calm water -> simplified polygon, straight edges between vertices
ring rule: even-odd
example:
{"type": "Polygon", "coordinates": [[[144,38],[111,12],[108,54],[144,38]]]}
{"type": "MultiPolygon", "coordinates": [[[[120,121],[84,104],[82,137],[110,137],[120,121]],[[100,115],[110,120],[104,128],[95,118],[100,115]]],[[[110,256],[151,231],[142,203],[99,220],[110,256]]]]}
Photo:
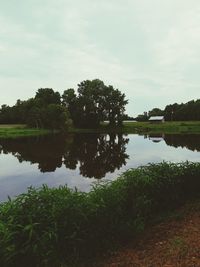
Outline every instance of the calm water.
{"type": "Polygon", "coordinates": [[[113,180],[125,170],[152,162],[160,162],[164,160],[175,162],[179,162],[187,160],[192,161],[200,161],[200,135],[159,135],[155,136],[123,135],[117,135],[113,134],[109,135],[89,134],[76,134],[63,137],[58,136],[54,137],[30,138],[15,140],[0,140],[0,201],[6,200],[8,195],[13,197],[25,191],[30,186],[39,187],[43,184],[47,184],[52,187],[56,187],[67,184],[71,188],[76,187],[83,191],[89,191],[91,187],[94,183],[98,183],[100,179],[113,180]]]}

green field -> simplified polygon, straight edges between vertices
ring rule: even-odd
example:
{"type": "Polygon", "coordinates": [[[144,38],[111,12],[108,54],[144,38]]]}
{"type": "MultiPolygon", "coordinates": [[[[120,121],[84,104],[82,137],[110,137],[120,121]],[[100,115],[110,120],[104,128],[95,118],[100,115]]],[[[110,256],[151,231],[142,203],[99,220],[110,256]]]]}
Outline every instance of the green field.
{"type": "MultiPolygon", "coordinates": [[[[70,128],[67,132],[74,133],[124,133],[128,134],[135,133],[142,134],[147,133],[151,133],[182,134],[180,133],[189,134],[200,134],[200,121],[183,121],[181,122],[170,122],[160,123],[138,122],[125,122],[122,127],[111,127],[106,123],[102,123],[100,128],[96,129],[86,129],[70,128]]],[[[53,132],[46,129],[41,129],[27,128],[26,125],[7,125],[3,124],[5,125],[0,125],[0,138],[13,138],[31,136],[35,136],[49,134],[53,132]]]]}
{"type": "Polygon", "coordinates": [[[110,132],[119,133],[128,133],[126,134],[136,133],[140,134],[147,133],[156,133],[177,134],[182,133],[187,134],[188,133],[195,134],[193,133],[199,134],[200,132],[200,121],[183,121],[181,122],[170,122],[160,123],[138,122],[125,122],[122,127],[109,127],[107,123],[102,123],[100,128],[96,129],[83,129],[71,128],[69,131],[72,133],[112,133],[110,132]]]}
{"type": "Polygon", "coordinates": [[[36,136],[43,135],[51,133],[50,130],[44,129],[40,129],[26,128],[26,125],[8,125],[2,124],[4,125],[0,125],[0,138],[16,138],[21,137],[36,136]]]}
{"type": "Polygon", "coordinates": [[[139,122],[132,122],[124,123],[123,130],[124,132],[129,133],[135,132],[140,133],[161,133],[159,132],[166,133],[200,133],[200,121],[182,121],[178,122],[169,122],[159,123],[139,122]]]}

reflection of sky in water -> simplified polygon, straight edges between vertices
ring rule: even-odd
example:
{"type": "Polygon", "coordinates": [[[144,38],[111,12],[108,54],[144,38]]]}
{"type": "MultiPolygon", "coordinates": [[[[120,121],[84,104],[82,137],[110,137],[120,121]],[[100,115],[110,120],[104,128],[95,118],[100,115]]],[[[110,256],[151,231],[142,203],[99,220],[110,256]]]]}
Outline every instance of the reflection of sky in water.
{"type": "MultiPolygon", "coordinates": [[[[27,187],[31,186],[38,187],[42,186],[42,184],[47,184],[51,187],[56,187],[67,184],[71,188],[77,187],[79,190],[88,191],[93,183],[98,182],[97,180],[89,178],[83,177],[80,175],[79,164],[75,170],[66,169],[66,167],[57,168],[55,172],[51,172],[41,173],[38,169],[38,163],[32,164],[29,162],[25,162],[19,163],[18,159],[11,154],[0,154],[0,201],[6,200],[8,195],[13,196],[26,191],[27,187]]],[[[179,162],[187,160],[192,161],[200,161],[200,152],[194,152],[186,148],[167,146],[164,141],[157,143],[138,135],[128,135],[129,141],[126,152],[129,156],[126,165],[117,170],[113,173],[108,173],[104,179],[110,180],[114,179],[123,172],[128,169],[153,162],[160,162],[164,160],[166,161],[179,162]]]]}

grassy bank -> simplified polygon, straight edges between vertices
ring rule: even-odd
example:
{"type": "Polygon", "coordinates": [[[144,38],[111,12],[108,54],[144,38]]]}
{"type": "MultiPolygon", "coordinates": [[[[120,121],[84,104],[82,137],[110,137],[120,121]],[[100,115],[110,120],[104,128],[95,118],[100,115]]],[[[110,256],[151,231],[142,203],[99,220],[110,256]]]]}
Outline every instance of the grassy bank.
{"type": "MultiPolygon", "coordinates": [[[[102,123],[98,129],[80,129],[72,127],[68,129],[68,133],[123,133],[128,134],[135,133],[142,134],[146,133],[153,134],[159,133],[172,134],[200,134],[200,122],[191,121],[187,122],[169,122],[154,124],[147,122],[129,122],[123,123],[123,127],[109,127],[107,123],[102,123]]],[[[51,131],[46,129],[41,129],[27,128],[26,125],[0,125],[0,138],[13,138],[30,136],[34,136],[43,135],[51,133],[51,131]]]]}
{"type": "Polygon", "coordinates": [[[90,193],[83,193],[71,190],[66,187],[61,187],[58,189],[51,189],[44,187],[38,190],[33,189],[29,189],[28,193],[18,196],[15,200],[11,200],[0,205],[0,261],[2,267],[19,266],[78,266],[78,262],[83,262],[88,260],[89,255],[99,255],[111,247],[133,237],[155,218],[159,214],[171,210],[189,200],[200,197],[200,163],[187,163],[175,164],[166,162],[158,164],[152,164],[125,172],[120,178],[113,182],[96,186],[90,193]]]}
{"type": "Polygon", "coordinates": [[[107,123],[102,123],[101,127],[97,129],[83,129],[71,128],[69,131],[72,133],[112,133],[110,132],[119,133],[128,133],[126,134],[135,133],[156,133],[154,134],[159,133],[173,134],[182,133],[187,134],[185,133],[195,134],[193,133],[199,134],[200,132],[200,122],[198,121],[185,121],[181,122],[170,122],[160,123],[138,122],[125,122],[122,127],[109,127],[107,123]]]}
{"type": "Polygon", "coordinates": [[[0,138],[14,138],[23,137],[34,136],[38,136],[48,134],[52,133],[50,132],[52,131],[45,129],[41,129],[27,128],[26,125],[0,125],[0,138]]]}
{"type": "Polygon", "coordinates": [[[142,133],[144,132],[149,133],[161,133],[159,132],[166,133],[192,133],[200,133],[200,122],[198,121],[184,121],[182,122],[170,122],[158,123],[140,122],[124,123],[123,130],[124,132],[128,132],[126,133],[137,131],[135,132],[142,133]]]}

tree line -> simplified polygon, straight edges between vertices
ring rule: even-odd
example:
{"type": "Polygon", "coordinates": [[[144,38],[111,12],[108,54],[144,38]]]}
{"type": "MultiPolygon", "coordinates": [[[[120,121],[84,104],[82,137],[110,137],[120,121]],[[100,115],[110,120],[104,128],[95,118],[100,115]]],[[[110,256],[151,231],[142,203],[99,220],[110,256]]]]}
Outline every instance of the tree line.
{"type": "Polygon", "coordinates": [[[75,127],[86,128],[95,128],[99,127],[101,121],[108,120],[111,126],[123,124],[122,123],[125,110],[125,106],[129,101],[125,99],[125,95],[119,90],[110,85],[106,86],[103,81],[97,79],[93,80],[86,80],[78,84],[77,93],[72,88],[64,91],[62,95],[50,88],[41,88],[36,92],[36,96],[25,101],[18,100],[14,106],[2,105],[0,109],[0,124],[26,124],[31,127],[38,128],[43,128],[58,129],[65,130],[72,121],[75,127]]]}
{"type": "Polygon", "coordinates": [[[200,121],[200,99],[196,100],[193,100],[186,103],[176,104],[178,103],[171,104],[166,106],[165,109],[154,108],[148,112],[145,112],[137,117],[136,120],[141,121],[146,121],[152,116],[164,116],[165,120],[168,121],[200,121]]]}

